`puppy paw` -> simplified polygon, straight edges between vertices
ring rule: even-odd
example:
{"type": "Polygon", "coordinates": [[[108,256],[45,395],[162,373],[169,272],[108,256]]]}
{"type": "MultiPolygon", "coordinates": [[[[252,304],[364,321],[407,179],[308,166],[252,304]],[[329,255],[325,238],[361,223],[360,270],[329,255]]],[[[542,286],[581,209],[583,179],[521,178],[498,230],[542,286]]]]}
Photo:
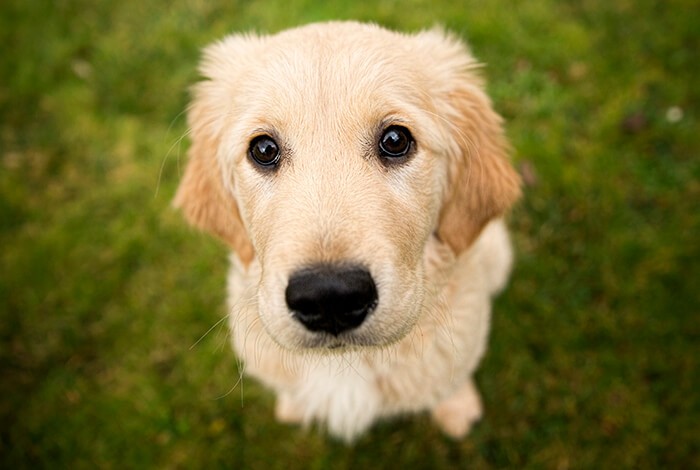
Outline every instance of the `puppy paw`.
{"type": "Polygon", "coordinates": [[[275,416],[278,421],[285,424],[302,424],[304,420],[303,414],[300,408],[288,394],[280,393],[277,398],[275,409],[275,416]]]}
{"type": "Polygon", "coordinates": [[[469,381],[452,395],[437,405],[432,411],[432,418],[446,435],[455,439],[459,439],[464,437],[468,434],[472,426],[482,417],[482,405],[478,392],[472,382],[469,381]]]}

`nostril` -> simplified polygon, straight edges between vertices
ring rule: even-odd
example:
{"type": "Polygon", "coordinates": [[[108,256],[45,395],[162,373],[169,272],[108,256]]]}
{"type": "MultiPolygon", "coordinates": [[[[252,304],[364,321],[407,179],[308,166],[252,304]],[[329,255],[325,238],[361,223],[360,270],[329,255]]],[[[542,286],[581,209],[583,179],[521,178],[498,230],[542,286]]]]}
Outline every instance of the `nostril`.
{"type": "Polygon", "coordinates": [[[286,302],[294,317],[310,331],[322,331],[337,335],[345,331],[356,328],[361,325],[367,316],[374,308],[378,301],[376,286],[371,275],[366,269],[355,267],[340,267],[332,265],[319,265],[298,271],[290,277],[285,293],[286,302]]]}

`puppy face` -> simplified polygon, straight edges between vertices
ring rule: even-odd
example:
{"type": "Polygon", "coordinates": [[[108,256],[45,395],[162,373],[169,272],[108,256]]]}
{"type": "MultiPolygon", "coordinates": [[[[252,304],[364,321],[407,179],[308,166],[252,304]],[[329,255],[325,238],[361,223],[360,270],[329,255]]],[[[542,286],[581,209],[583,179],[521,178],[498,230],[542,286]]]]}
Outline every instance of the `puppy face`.
{"type": "Polygon", "coordinates": [[[415,325],[432,291],[424,272],[424,255],[429,238],[433,236],[450,246],[456,254],[466,249],[490,219],[501,214],[518,196],[518,179],[507,162],[500,123],[473,72],[473,61],[461,44],[436,31],[406,37],[374,26],[351,23],[332,23],[308,26],[267,37],[232,36],[207,48],[201,70],[207,80],[198,84],[189,116],[193,142],[189,164],[175,200],[192,223],[220,235],[247,265],[259,262],[260,274],[257,293],[258,314],[267,331],[281,346],[292,349],[382,346],[399,340],[415,325]]]}

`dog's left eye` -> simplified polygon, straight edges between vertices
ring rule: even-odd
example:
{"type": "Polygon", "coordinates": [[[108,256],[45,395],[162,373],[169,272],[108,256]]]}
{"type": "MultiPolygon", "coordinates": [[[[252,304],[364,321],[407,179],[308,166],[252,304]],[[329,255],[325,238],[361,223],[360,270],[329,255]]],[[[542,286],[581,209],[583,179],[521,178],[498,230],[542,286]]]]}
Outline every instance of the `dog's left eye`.
{"type": "Polygon", "coordinates": [[[405,157],[412,149],[414,142],[413,138],[409,130],[402,126],[392,125],[383,132],[379,140],[379,151],[381,156],[385,158],[390,159],[405,157]]]}

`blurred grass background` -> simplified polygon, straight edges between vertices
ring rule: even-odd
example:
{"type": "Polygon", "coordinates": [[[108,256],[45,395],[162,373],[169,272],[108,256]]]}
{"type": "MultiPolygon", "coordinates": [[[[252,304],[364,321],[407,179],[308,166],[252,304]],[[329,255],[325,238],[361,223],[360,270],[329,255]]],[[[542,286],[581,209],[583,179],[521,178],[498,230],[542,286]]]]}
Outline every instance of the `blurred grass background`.
{"type": "Polygon", "coordinates": [[[336,0],[232,1],[91,1],[2,0],[0,14],[0,468],[609,468],[700,468],[699,293],[700,165],[698,136],[700,9],[696,0],[397,1],[357,3],[336,0]],[[313,430],[305,432],[273,422],[271,396],[250,379],[237,385],[238,369],[222,325],[197,342],[224,314],[225,248],[204,235],[192,232],[168,206],[181,171],[187,146],[184,114],[201,47],[229,32],[243,30],[275,31],[306,22],[335,18],[369,20],[407,31],[442,23],[467,39],[478,57],[488,64],[489,89],[517,152],[514,159],[527,181],[526,196],[511,218],[519,260],[509,289],[496,302],[491,347],[477,377],[485,401],[486,417],[463,443],[444,439],[425,415],[381,424],[350,449],[313,430]]]}

